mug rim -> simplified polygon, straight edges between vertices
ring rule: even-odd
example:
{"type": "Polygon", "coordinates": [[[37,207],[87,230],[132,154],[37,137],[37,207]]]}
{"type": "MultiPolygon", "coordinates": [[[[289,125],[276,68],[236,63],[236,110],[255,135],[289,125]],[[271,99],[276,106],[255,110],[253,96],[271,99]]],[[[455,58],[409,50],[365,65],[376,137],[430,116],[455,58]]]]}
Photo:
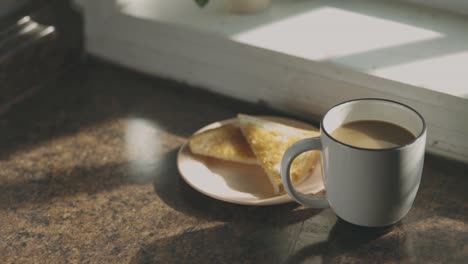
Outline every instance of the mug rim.
{"type": "Polygon", "coordinates": [[[327,137],[331,139],[335,142],[348,147],[355,149],[369,151],[387,151],[398,150],[406,147],[411,145],[420,139],[425,133],[427,128],[425,120],[421,114],[413,108],[403,103],[388,99],[378,98],[359,98],[355,99],[349,100],[339,103],[328,109],[321,120],[320,125],[320,129],[325,133],[327,137]],[[351,145],[340,141],[331,136],[326,130],[323,123],[325,118],[330,111],[335,108],[341,105],[356,101],[381,101],[393,103],[404,107],[414,112],[419,117],[422,122],[423,126],[419,135],[415,137],[412,141],[403,145],[389,148],[376,149],[360,147],[351,145]]]}

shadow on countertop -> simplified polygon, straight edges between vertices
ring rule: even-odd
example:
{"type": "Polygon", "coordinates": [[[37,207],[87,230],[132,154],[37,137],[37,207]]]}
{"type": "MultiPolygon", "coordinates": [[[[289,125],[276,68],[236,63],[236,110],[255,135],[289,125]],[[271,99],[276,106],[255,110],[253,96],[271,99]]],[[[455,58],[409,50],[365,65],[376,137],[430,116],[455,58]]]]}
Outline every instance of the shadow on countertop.
{"type": "MultiPolygon", "coordinates": [[[[327,239],[321,242],[305,246],[298,250],[290,246],[295,244],[292,237],[284,236],[285,231],[277,226],[268,228],[268,224],[248,226],[235,224],[229,224],[212,228],[187,232],[180,235],[155,241],[143,247],[131,262],[135,264],[152,263],[217,263],[221,260],[226,263],[304,263],[314,257],[319,257],[323,263],[346,261],[358,261],[363,260],[361,251],[359,258],[354,259],[349,256],[345,259],[341,258],[342,255],[362,247],[367,247],[374,241],[379,240],[377,244],[364,259],[371,261],[378,262],[382,260],[397,262],[407,260],[407,256],[404,255],[404,240],[405,232],[399,227],[381,229],[357,227],[338,219],[331,229],[327,239]],[[399,254],[383,254],[383,251],[395,251],[399,254]],[[387,259],[379,259],[379,255],[385,255],[387,259]]],[[[305,225],[311,225],[305,221],[305,225]]]]}
{"type": "Polygon", "coordinates": [[[25,182],[0,184],[0,209],[15,209],[27,204],[42,205],[57,197],[63,197],[72,196],[81,193],[85,193],[90,196],[92,196],[99,192],[113,189],[123,184],[128,184],[123,173],[124,167],[120,164],[111,164],[97,168],[87,167],[76,167],[69,171],[59,171],[47,172],[46,178],[34,179],[25,182]]]}
{"type": "Polygon", "coordinates": [[[289,256],[284,263],[302,263],[315,257],[320,257],[323,263],[344,262],[401,262],[407,260],[408,256],[405,248],[405,240],[406,232],[402,223],[387,227],[379,228],[368,228],[353,225],[342,220],[338,219],[330,232],[327,240],[322,242],[306,245],[289,256]],[[366,252],[362,252],[362,248],[366,248],[366,252]],[[348,256],[343,257],[344,253],[348,256]],[[396,254],[388,254],[394,252],[396,254]]]}

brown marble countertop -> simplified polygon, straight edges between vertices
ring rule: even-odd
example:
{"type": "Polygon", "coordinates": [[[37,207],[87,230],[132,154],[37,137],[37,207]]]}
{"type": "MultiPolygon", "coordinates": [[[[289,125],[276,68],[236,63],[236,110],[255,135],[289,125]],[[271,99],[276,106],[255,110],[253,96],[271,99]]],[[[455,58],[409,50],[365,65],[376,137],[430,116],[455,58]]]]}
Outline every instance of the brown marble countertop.
{"type": "Polygon", "coordinates": [[[181,180],[176,167],[176,151],[193,131],[210,122],[231,117],[240,112],[255,114],[278,114],[264,107],[252,105],[210,94],[177,83],[145,76],[99,62],[92,61],[67,75],[62,80],[16,106],[0,118],[0,263],[302,263],[354,262],[359,263],[468,263],[468,165],[427,155],[422,182],[413,208],[402,222],[387,230],[378,231],[355,227],[337,219],[331,210],[304,209],[293,203],[279,206],[257,207],[234,205],[215,200],[198,193],[181,180]]]}

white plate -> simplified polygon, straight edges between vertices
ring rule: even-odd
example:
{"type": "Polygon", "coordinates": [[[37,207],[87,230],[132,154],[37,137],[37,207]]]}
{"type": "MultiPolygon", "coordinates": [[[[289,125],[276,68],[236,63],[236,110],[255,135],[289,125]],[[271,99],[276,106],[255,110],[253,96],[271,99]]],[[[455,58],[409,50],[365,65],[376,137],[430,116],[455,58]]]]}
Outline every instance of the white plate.
{"type": "MultiPolygon", "coordinates": [[[[179,171],[183,179],[192,187],[198,191],[213,198],[224,201],[238,204],[251,205],[272,205],[290,202],[293,200],[286,194],[278,196],[273,194],[273,189],[265,173],[260,166],[254,165],[246,165],[192,154],[186,142],[180,149],[178,153],[177,163],[179,171]]],[[[316,194],[324,189],[322,178],[322,170],[319,162],[312,175],[296,186],[299,191],[308,194],[316,194]]],[[[264,117],[271,120],[300,128],[310,129],[314,129],[314,127],[305,123],[290,119],[275,117],[264,117]]],[[[227,120],[216,122],[204,127],[195,133],[195,134],[227,124],[238,121],[235,118],[227,120]]]]}

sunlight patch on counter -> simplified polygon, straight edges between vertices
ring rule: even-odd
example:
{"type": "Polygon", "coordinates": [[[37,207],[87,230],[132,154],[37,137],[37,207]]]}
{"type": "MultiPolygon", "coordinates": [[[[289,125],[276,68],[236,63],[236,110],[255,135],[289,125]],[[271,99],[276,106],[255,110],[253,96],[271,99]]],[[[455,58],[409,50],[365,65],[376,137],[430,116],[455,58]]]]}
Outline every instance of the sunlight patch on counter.
{"type": "Polygon", "coordinates": [[[144,181],[153,176],[158,167],[158,163],[161,153],[161,143],[158,126],[154,122],[141,118],[136,118],[127,120],[127,126],[125,136],[126,149],[129,163],[129,168],[134,181],[144,181]]]}

